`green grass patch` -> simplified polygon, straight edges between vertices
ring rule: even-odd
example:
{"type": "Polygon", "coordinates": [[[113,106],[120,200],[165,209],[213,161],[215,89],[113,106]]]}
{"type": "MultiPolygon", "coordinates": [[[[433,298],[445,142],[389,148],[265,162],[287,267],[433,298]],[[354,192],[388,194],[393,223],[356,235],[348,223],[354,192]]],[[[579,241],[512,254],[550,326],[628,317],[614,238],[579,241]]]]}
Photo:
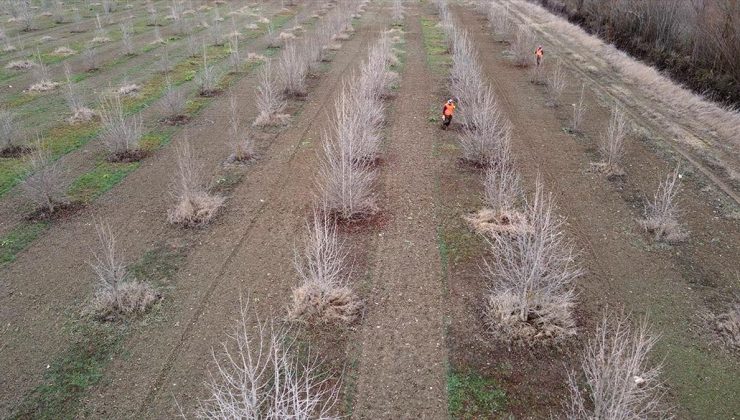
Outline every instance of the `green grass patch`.
{"type": "Polygon", "coordinates": [[[76,419],[85,392],[101,380],[104,368],[111,358],[110,356],[119,346],[124,335],[125,327],[109,324],[100,324],[84,320],[73,326],[74,344],[59,357],[51,363],[44,376],[44,381],[27,395],[10,418],[17,419],[76,419]]]}
{"type": "Polygon", "coordinates": [[[117,163],[103,162],[92,170],[80,176],[73,182],[68,191],[68,195],[72,200],[87,203],[91,201],[109,190],[121,181],[131,172],[140,166],[140,162],[122,163],[117,163]]]}
{"type": "Polygon", "coordinates": [[[43,146],[51,151],[52,155],[56,157],[66,154],[84,145],[97,136],[101,126],[99,122],[87,122],[89,123],[75,125],[67,124],[59,125],[51,128],[41,137],[44,139],[43,146]]]}
{"type": "Polygon", "coordinates": [[[171,140],[176,130],[176,127],[168,127],[160,131],[156,131],[148,133],[141,138],[140,144],[141,148],[147,152],[151,152],[156,150],[169,143],[171,140]]]}
{"type": "Polygon", "coordinates": [[[437,25],[438,21],[435,19],[425,17],[421,19],[423,40],[426,52],[427,64],[434,73],[442,75],[446,74],[451,64],[451,57],[448,52],[448,48],[444,33],[437,25]]]}
{"type": "Polygon", "coordinates": [[[455,419],[491,418],[494,414],[502,412],[506,405],[506,394],[493,379],[485,378],[476,373],[463,374],[455,371],[448,373],[448,405],[449,415],[455,419]]]}
{"type": "Polygon", "coordinates": [[[0,197],[8,191],[22,179],[27,170],[28,166],[26,162],[21,159],[2,158],[4,159],[0,159],[0,197]]]}
{"type": "Polygon", "coordinates": [[[48,226],[48,222],[34,222],[32,223],[23,223],[15,228],[3,237],[0,237],[0,267],[10,262],[14,261],[18,253],[22,251],[40,235],[48,226]]]}

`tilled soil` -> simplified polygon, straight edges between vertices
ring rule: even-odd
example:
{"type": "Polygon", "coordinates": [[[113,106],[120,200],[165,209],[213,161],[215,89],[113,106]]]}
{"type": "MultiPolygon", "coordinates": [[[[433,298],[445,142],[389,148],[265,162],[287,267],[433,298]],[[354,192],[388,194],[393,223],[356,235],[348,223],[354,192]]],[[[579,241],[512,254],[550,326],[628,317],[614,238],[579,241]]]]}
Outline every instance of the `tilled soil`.
{"type": "Polygon", "coordinates": [[[361,332],[361,352],[353,417],[367,419],[445,418],[446,412],[445,372],[446,350],[444,340],[444,324],[446,309],[440,257],[436,245],[435,174],[437,162],[433,155],[433,145],[440,128],[426,124],[427,112],[437,99],[429,87],[432,76],[426,65],[418,5],[409,5],[406,18],[406,48],[408,53],[384,152],[389,163],[382,168],[381,188],[387,193],[381,207],[392,215],[376,241],[376,250],[370,261],[372,281],[367,301],[368,308],[361,332]]]}

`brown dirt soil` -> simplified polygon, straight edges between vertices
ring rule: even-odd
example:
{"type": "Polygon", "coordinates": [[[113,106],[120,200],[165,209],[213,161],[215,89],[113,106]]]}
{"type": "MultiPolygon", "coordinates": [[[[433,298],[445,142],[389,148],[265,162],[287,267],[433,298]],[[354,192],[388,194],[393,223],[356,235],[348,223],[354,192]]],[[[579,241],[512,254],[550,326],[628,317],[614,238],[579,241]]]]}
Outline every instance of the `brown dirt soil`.
{"type": "MultiPolygon", "coordinates": [[[[665,359],[664,378],[669,386],[669,403],[675,404],[678,417],[707,418],[728,418],[739,410],[734,401],[735,379],[740,369],[737,362],[707,340],[707,332],[695,329],[698,314],[719,296],[737,289],[736,277],[737,257],[740,253],[740,230],[736,221],[726,216],[728,203],[691,164],[681,164],[686,174],[681,200],[681,220],[692,234],[687,243],[672,247],[654,245],[634,220],[642,215],[642,197],[649,195],[680,158],[662,140],[640,141],[633,136],[627,141],[626,176],[622,182],[611,182],[601,175],[588,173],[589,163],[595,160],[596,140],[608,121],[610,111],[589,95],[584,136],[570,136],[563,130],[569,119],[569,110],[547,108],[543,87],[530,84],[527,73],[511,65],[502,54],[507,46],[495,41],[482,17],[468,9],[456,8],[456,15],[470,32],[480,54],[480,61],[504,112],[514,123],[514,152],[526,185],[531,188],[538,172],[542,174],[547,189],[553,192],[561,214],[567,217],[569,233],[583,251],[581,259],[588,273],[578,282],[581,335],[592,330],[593,322],[603,308],[625,307],[636,316],[647,315],[662,338],[653,359],[665,359]]],[[[562,364],[552,361],[549,373],[553,382],[536,383],[544,374],[521,377],[528,386],[508,389],[513,412],[546,414],[562,391],[563,375],[562,364]],[[542,400],[533,394],[544,390],[542,400]]],[[[496,361],[501,372],[495,376],[506,383],[521,372],[516,367],[528,366],[531,355],[514,352],[496,361]],[[507,364],[516,368],[507,375],[507,364]]],[[[576,73],[571,73],[563,103],[573,103],[581,88],[576,73]]],[[[578,352],[568,351],[555,360],[566,362],[578,352]]],[[[551,54],[557,56],[559,50],[550,46],[551,54]]],[[[463,272],[473,272],[474,266],[470,265],[463,272]]],[[[477,316],[469,314],[467,323],[477,316]]],[[[472,331],[457,336],[475,335],[472,331]]],[[[470,353],[467,359],[476,360],[470,353]]]]}
{"type": "Polygon", "coordinates": [[[440,130],[425,123],[427,110],[436,103],[436,97],[428,88],[432,76],[425,63],[425,51],[422,40],[419,7],[408,3],[406,21],[406,63],[388,132],[385,152],[390,161],[382,168],[381,187],[387,194],[380,206],[394,213],[376,241],[376,250],[370,261],[372,281],[368,297],[366,318],[361,331],[361,352],[353,417],[370,419],[387,418],[445,418],[447,409],[445,368],[444,324],[446,309],[441,263],[435,240],[436,217],[434,176],[438,163],[432,154],[435,137],[440,130]]]}

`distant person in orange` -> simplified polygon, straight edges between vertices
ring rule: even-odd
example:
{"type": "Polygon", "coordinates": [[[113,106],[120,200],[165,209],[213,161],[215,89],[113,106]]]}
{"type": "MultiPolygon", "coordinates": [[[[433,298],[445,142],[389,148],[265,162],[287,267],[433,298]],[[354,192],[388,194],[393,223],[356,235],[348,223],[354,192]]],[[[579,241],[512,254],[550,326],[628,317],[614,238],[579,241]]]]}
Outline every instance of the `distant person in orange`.
{"type": "Polygon", "coordinates": [[[449,99],[443,106],[443,128],[446,129],[451,123],[456,106],[454,103],[453,99],[449,99]]]}
{"type": "Polygon", "coordinates": [[[537,66],[539,66],[544,56],[544,51],[542,45],[539,45],[535,51],[536,62],[537,66]]]}

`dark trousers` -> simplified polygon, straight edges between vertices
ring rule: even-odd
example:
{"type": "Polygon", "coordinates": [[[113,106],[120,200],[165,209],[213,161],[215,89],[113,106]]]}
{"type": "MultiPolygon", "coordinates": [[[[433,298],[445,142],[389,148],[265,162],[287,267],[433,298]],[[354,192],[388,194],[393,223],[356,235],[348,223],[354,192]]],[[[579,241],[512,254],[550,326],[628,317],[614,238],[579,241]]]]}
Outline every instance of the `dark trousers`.
{"type": "Polygon", "coordinates": [[[444,116],[443,123],[443,125],[445,128],[449,126],[452,120],[452,115],[448,115],[450,116],[444,116]]]}

